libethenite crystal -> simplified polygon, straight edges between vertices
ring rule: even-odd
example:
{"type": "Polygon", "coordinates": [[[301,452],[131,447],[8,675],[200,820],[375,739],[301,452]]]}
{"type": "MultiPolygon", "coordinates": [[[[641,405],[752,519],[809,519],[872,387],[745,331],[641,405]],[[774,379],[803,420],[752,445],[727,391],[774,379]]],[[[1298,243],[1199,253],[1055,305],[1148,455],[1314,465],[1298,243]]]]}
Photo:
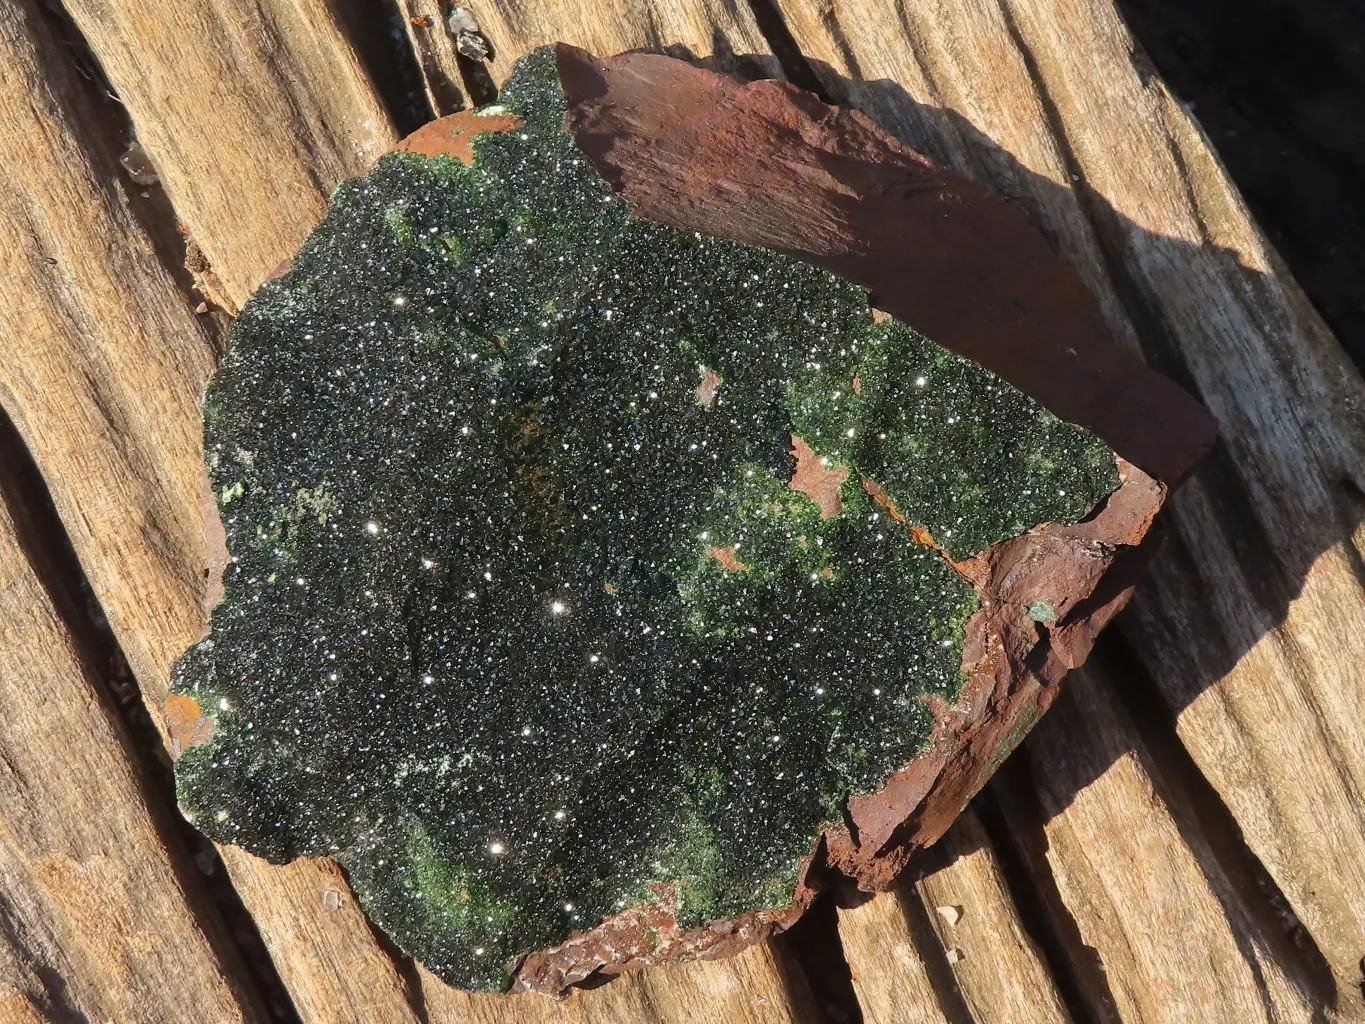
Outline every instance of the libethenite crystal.
{"type": "Polygon", "coordinates": [[[502,988],[514,955],[551,946],[673,883],[684,924],[789,903],[800,864],[849,794],[870,791],[924,747],[932,723],[922,697],[955,698],[961,679],[962,628],[978,599],[949,563],[1048,520],[1075,522],[1117,484],[1113,453],[989,373],[871,309],[857,286],[772,252],[637,220],[599,177],[563,128],[564,100],[550,51],[522,59],[500,101],[522,126],[477,138],[473,165],[397,152],[336,192],[329,213],[284,277],[263,287],[244,309],[205,403],[206,457],[233,555],[210,634],[179,663],[174,686],[216,719],[211,739],[177,761],[181,805],[206,834],[276,860],[331,854],[345,865],[367,913],[402,947],[456,986],[502,988]]]}

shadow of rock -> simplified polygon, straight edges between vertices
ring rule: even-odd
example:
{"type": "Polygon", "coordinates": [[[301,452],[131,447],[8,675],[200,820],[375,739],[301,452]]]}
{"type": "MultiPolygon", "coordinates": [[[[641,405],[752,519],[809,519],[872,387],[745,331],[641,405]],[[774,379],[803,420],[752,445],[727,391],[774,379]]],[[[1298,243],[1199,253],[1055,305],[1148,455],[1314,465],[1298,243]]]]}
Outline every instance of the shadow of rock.
{"type": "MultiPolygon", "coordinates": [[[[1292,333],[1283,282],[1245,264],[1236,252],[1211,244],[1197,244],[1147,231],[1119,213],[1081,178],[1066,185],[1034,173],[957,112],[919,103],[894,81],[850,82],[827,68],[816,68],[822,83],[837,83],[832,100],[850,101],[907,144],[1003,195],[1024,210],[1066,260],[1076,257],[1066,234],[1078,215],[1089,222],[1114,299],[1102,302],[1115,333],[1123,338],[1125,318],[1147,362],[1222,415],[1225,434],[1166,512],[1161,545],[1129,608],[1098,642],[1082,680],[1064,685],[1058,706],[1024,743],[1023,756],[1010,770],[1033,790],[1038,819],[1021,824],[1040,853],[1047,849],[1043,824],[1060,813],[1119,757],[1138,757],[1243,943],[1256,934],[1289,963],[1315,1006],[1335,1002],[1331,970],[1264,867],[1242,841],[1235,822],[1174,733],[1179,714],[1227,675],[1262,638],[1281,624],[1318,557],[1341,544],[1361,582],[1365,576],[1353,537],[1365,516],[1359,479],[1317,446],[1307,428],[1298,436],[1299,481],[1275,468],[1282,442],[1244,432],[1247,417],[1227,417],[1228,406],[1262,406],[1266,395],[1238,392],[1238,366],[1192,368],[1186,360],[1188,326],[1171,322],[1167,304],[1137,281],[1127,261],[1140,251],[1146,263],[1166,266],[1171,281],[1217,279],[1265,336],[1247,339],[1269,348],[1292,333]],[[1114,729],[1085,729],[1084,706],[1093,702],[1115,706],[1114,729]],[[1236,591],[1220,600],[1211,592],[1233,580],[1236,591]],[[1239,892],[1238,907],[1228,901],[1228,877],[1239,892]],[[1282,492],[1268,502],[1256,488],[1282,492]]],[[[1284,400],[1299,399],[1285,373],[1284,400]]],[[[1094,268],[1076,265],[1094,286],[1094,268]]],[[[1038,856],[1034,871],[1046,871],[1046,861],[1038,856]]]]}
{"type": "Polygon", "coordinates": [[[1365,6],[1330,0],[1303,0],[1289,5],[1278,0],[1187,0],[1179,5],[1152,0],[1117,0],[1124,19],[1169,86],[1194,109],[1259,220],[1358,366],[1365,366],[1365,201],[1358,184],[1365,176],[1365,122],[1358,116],[1365,87],[1365,67],[1358,58],[1365,45],[1365,6]]]}

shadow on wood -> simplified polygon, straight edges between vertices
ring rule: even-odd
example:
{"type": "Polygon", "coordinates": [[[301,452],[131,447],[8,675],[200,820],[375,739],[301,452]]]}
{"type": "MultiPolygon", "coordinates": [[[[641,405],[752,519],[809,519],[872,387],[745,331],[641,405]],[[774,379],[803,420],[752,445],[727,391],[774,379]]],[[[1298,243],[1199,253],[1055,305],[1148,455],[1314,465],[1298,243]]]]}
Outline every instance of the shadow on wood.
{"type": "Polygon", "coordinates": [[[1233,4],[1220,0],[1188,0],[1180,5],[1143,0],[1118,0],[1124,18],[1165,80],[1195,111],[1261,223],[1358,366],[1365,366],[1365,200],[1357,184],[1365,177],[1365,123],[1358,117],[1365,76],[1359,56],[1365,35],[1365,7],[1328,0],[1302,0],[1293,4],[1264,0],[1233,4]]]}

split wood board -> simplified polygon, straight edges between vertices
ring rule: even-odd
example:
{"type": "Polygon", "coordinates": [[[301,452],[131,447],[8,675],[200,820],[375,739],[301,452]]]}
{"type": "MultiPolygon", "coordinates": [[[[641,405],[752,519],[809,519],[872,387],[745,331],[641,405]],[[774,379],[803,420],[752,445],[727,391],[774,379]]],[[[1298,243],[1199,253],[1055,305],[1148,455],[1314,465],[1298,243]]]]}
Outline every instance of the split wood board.
{"type": "MultiPolygon", "coordinates": [[[[198,1000],[202,1019],[270,1019],[280,998],[301,1021],[593,1021],[1044,1020],[1358,1020],[1365,883],[1360,685],[1350,672],[1352,635],[1362,635],[1362,383],[1259,234],[1195,124],[1140,59],[1108,0],[883,4],[796,0],[755,7],[705,2],[470,6],[494,52],[486,68],[460,61],[439,28],[444,6],[413,0],[358,16],[354,4],[276,0],[68,0],[64,8],[20,0],[0,12],[0,150],[11,177],[0,236],[5,282],[0,401],[34,458],[61,525],[158,724],[171,662],[204,628],[197,397],[222,340],[221,316],[193,312],[201,297],[231,312],[316,224],[331,188],[391,144],[406,96],[382,95],[359,56],[365,34],[405,21],[426,97],[442,110],[498,82],[521,51],[559,38],[606,53],[644,45],[718,56],[722,68],[784,75],[861,109],[904,140],[1020,202],[1097,291],[1114,332],[1205,400],[1224,421],[1224,444],[1175,503],[1170,542],[1116,636],[984,798],[983,818],[965,817],[919,880],[840,913],[835,934],[784,939],[730,960],[634,973],[558,1005],[456,994],[375,938],[336,866],[311,860],[276,869],[236,850],[222,850],[234,889],[259,933],[225,943],[225,909],[184,867],[161,759],[97,716],[61,750],[75,770],[34,805],[17,774],[0,775],[5,808],[27,799],[51,826],[5,835],[6,863],[82,844],[136,819],[145,838],[109,849],[109,899],[140,907],[127,879],[158,878],[158,957],[127,950],[126,914],[88,915],[77,934],[52,902],[7,900],[0,1007],[37,1020],[111,1016],[98,992],[126,997],[114,1019],[175,1019],[180,1000],[198,1000]],[[131,186],[114,159],[135,133],[160,172],[160,186],[131,186]],[[91,807],[84,779],[153,779],[112,789],[91,807]],[[180,270],[177,227],[193,242],[192,279],[180,270]],[[103,99],[101,73],[123,106],[103,99]]],[[[50,574],[30,544],[0,545],[0,622],[33,642],[4,646],[0,701],[30,707],[35,678],[75,708],[104,691],[83,631],[50,616],[44,633],[29,618],[50,574]]],[[[31,729],[0,735],[0,764],[40,764],[54,753],[31,729]]]]}

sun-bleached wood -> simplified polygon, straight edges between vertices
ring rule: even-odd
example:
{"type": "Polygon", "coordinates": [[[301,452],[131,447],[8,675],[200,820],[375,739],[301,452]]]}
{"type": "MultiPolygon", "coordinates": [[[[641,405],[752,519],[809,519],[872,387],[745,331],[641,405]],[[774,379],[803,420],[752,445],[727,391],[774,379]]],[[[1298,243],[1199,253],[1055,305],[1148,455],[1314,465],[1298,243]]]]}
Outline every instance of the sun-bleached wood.
{"type": "MultiPolygon", "coordinates": [[[[102,699],[98,673],[42,579],[35,542],[23,543],[19,531],[41,529],[30,508],[11,493],[15,474],[0,471],[0,874],[0,1020],[263,1020],[217,912],[196,884],[197,870],[165,826],[170,808],[153,808],[119,717],[102,699]]],[[[118,389],[107,390],[98,355],[85,347],[101,329],[121,332],[144,363],[176,363],[176,345],[153,336],[176,322],[195,337],[196,323],[138,231],[110,165],[96,166],[87,159],[95,113],[88,104],[71,104],[80,91],[70,65],[31,8],[16,4],[0,8],[0,161],[9,171],[0,197],[0,304],[4,354],[0,400],[30,444],[61,454],[74,473],[138,473],[159,456],[115,443],[91,452],[83,441],[111,431],[111,423],[132,415],[118,389]],[[90,253],[121,253],[118,260],[89,259],[90,253]],[[65,361],[71,376],[63,378],[53,359],[65,361]]],[[[176,398],[152,385],[146,397],[150,402],[173,402],[176,398]]],[[[135,505],[124,525],[136,529],[140,511],[135,505]]],[[[71,515],[99,514],[72,502],[71,515]]],[[[158,564],[153,552],[136,569],[158,564]]]]}
{"type": "Polygon", "coordinates": [[[232,948],[201,892],[186,892],[182,872],[198,872],[184,850],[169,851],[144,794],[144,784],[128,754],[129,741],[115,712],[101,702],[99,682],[19,542],[10,508],[0,499],[0,707],[0,867],[0,1021],[106,1020],[177,1024],[187,1020],[264,1021],[266,1017],[242,983],[244,971],[236,957],[220,958],[205,929],[218,931],[219,948],[232,948]]]}
{"type": "MultiPolygon", "coordinates": [[[[85,277],[59,295],[40,287],[25,290],[15,321],[29,326],[13,343],[20,357],[0,372],[1,395],[33,448],[80,559],[158,720],[172,662],[203,630],[204,545],[198,397],[212,365],[212,337],[129,219],[112,230],[61,208],[43,220],[52,227],[32,261],[49,254],[85,277]],[[67,326],[71,296],[81,305],[82,344],[74,347],[67,326]]],[[[190,5],[141,28],[152,15],[137,3],[73,4],[72,12],[117,89],[189,235],[208,257],[225,303],[239,307],[256,283],[292,252],[324,212],[326,192],[342,177],[363,171],[391,139],[392,128],[333,21],[321,16],[306,44],[297,42],[294,5],[258,5],[250,10],[251,32],[238,25],[241,9],[190,5]],[[193,99],[211,91],[226,123],[206,134],[193,99]],[[217,55],[194,55],[207,26],[219,31],[217,55]],[[245,78],[218,75],[225,59],[254,70],[245,78]],[[166,87],[171,66],[189,78],[178,92],[166,87]],[[265,38],[276,47],[267,59],[256,46],[265,38]]],[[[421,1001],[388,952],[377,944],[338,868],[323,861],[304,861],[279,869],[234,849],[222,849],[223,858],[305,1022],[417,1021],[421,1001]]],[[[758,999],[752,1020],[797,1020],[783,995],[787,982],[768,952],[743,963],[699,966],[671,987],[662,979],[648,983],[663,1019],[684,1020],[689,998],[700,1003],[712,989],[758,999]]],[[[36,166],[27,152],[18,161],[55,186],[38,194],[37,209],[84,195],[61,187],[67,166],[82,169],[83,159],[74,150],[36,166]]],[[[84,172],[118,195],[116,166],[106,156],[84,172]]],[[[609,1006],[645,983],[641,974],[616,982],[609,1006]]],[[[489,1019],[516,1019],[519,1011],[492,1000],[482,1004],[489,1019]]],[[[16,146],[45,136],[30,125],[9,133],[16,146]]],[[[609,48],[624,49],[647,41],[639,35],[620,37],[609,48]]],[[[429,1002],[445,987],[428,978],[429,1002]]],[[[8,95],[25,96],[21,82],[8,95]]]]}
{"type": "MultiPolygon", "coordinates": [[[[1192,120],[1132,51],[1110,0],[923,2],[892,6],[782,0],[777,4],[831,95],[854,102],[911,143],[1021,202],[1098,292],[1114,333],[1196,388],[1224,421],[1226,445],[1177,499],[1171,541],[1122,626],[1194,758],[1336,972],[1338,1018],[1359,1020],[1357,958],[1364,952],[1361,691],[1352,671],[1352,638],[1363,634],[1361,381],[1267,248],[1192,120]]],[[[0,247],[6,269],[0,399],[36,455],[65,527],[154,713],[159,710],[171,661],[203,628],[197,393],[211,367],[216,328],[197,316],[139,228],[99,121],[52,39],[43,59],[10,60],[17,37],[42,33],[32,0],[0,9],[0,160],[8,169],[0,247]]],[[[361,171],[392,141],[393,129],[330,5],[322,0],[160,4],[147,0],[70,0],[68,8],[125,104],[190,235],[208,258],[222,304],[232,309],[314,226],[336,181],[361,171]]],[[[1229,883],[1148,749],[1130,753],[1078,744],[1069,787],[1060,773],[1039,789],[1055,805],[1034,875],[1056,885],[1057,907],[1111,970],[1110,986],[1135,1019],[1161,1019],[1164,982],[1210,1019],[1295,1019],[1319,996],[1229,883]],[[1231,1018],[1199,1002],[1215,983],[1234,987],[1261,976],[1226,1002],[1231,1018]]],[[[771,946],[725,961],[638,972],[559,1004],[468,997],[395,960],[376,942],[336,866],[308,860],[280,869],[230,849],[223,856],[304,1021],[566,1021],[803,1021],[809,1012],[800,971],[771,946]]],[[[1038,954],[1018,937],[1018,918],[987,845],[918,884],[918,910],[887,895],[841,915],[844,943],[868,1020],[1005,1019],[1018,1000],[1054,1007],[1055,984],[1037,988],[1038,954]],[[949,937],[960,951],[948,989],[935,990],[924,970],[949,937]],[[976,926],[1001,938],[992,961],[976,955],[976,926]],[[939,937],[912,936],[906,910],[924,914],[939,937]],[[936,905],[963,905],[954,927],[935,914],[936,905]]],[[[606,53],[644,45],[681,45],[697,53],[767,53],[748,6],[716,2],[555,5],[468,5],[493,45],[495,81],[524,49],[560,38],[606,53]]],[[[1092,682],[1109,677],[1094,669],[1086,713],[1065,735],[1028,746],[1037,777],[1063,767],[1074,735],[1138,743],[1123,711],[1092,682]]],[[[33,960],[7,947],[0,958],[0,1018],[45,1020],[33,960]]],[[[57,648],[7,647],[4,665],[63,664],[57,648]]],[[[45,947],[81,973],[78,936],[45,947]]],[[[24,577],[22,553],[0,556],[6,580],[24,577]]],[[[450,51],[426,71],[458,71],[450,51]]],[[[437,5],[405,0],[412,18],[437,5]]]]}
{"type": "MultiPolygon", "coordinates": [[[[1072,931],[1064,944],[1093,1014],[1102,1021],[1153,1022],[1196,1020],[1234,1024],[1308,1022],[1335,1001],[1342,1020],[1357,1020],[1358,1003],[1332,991],[1331,980],[1312,977],[1266,893],[1233,876],[1214,853],[1209,836],[1178,776],[1171,779],[1125,714],[1105,692],[1111,682],[1088,668],[1071,673],[1064,695],[1023,746],[1018,770],[1026,766],[1030,798],[1039,800],[1043,820],[1034,822],[1017,789],[1003,803],[1018,827],[1015,837],[1034,874],[1055,883],[1054,912],[1072,931]]],[[[1024,772],[1012,769],[1006,779],[1017,779],[1024,772]]]]}
{"type": "Polygon", "coordinates": [[[937,858],[946,864],[915,881],[903,879],[892,891],[877,895],[862,905],[839,911],[839,932],[864,1020],[881,1024],[971,1020],[1004,1024],[1045,1024],[1072,1020],[1046,964],[1026,934],[989,839],[974,811],[967,809],[941,841],[937,858]]]}
{"type": "Polygon", "coordinates": [[[890,892],[878,895],[854,907],[840,909],[838,913],[840,940],[851,971],[852,985],[865,1019],[876,1024],[956,1024],[943,1000],[956,1000],[957,994],[936,988],[927,958],[942,956],[942,952],[917,943],[907,927],[906,913],[898,893],[890,892]]]}
{"type": "MultiPolygon", "coordinates": [[[[210,942],[205,928],[217,928],[222,949],[222,921],[207,918],[204,893],[187,892],[147,802],[116,713],[101,702],[99,683],[19,543],[10,509],[0,500],[0,707],[0,905],[3,933],[0,951],[0,1019],[109,1020],[175,1024],[192,1019],[238,1022],[266,1019],[241,985],[242,965],[234,957],[225,963],[210,942]]],[[[181,870],[197,871],[183,850],[177,851],[181,870]]]]}
{"type": "MultiPolygon", "coordinates": [[[[100,125],[101,117],[33,8],[20,3],[0,12],[9,57],[0,63],[0,154],[11,171],[0,205],[5,211],[2,257],[8,287],[1,298],[6,359],[0,367],[0,400],[35,455],[61,519],[158,725],[172,662],[204,630],[203,591],[207,554],[203,533],[199,396],[213,364],[214,338],[140,228],[100,125]]],[[[296,995],[301,1003],[324,1004],[341,978],[363,995],[347,1017],[321,1015],[315,1020],[415,1020],[401,990],[395,999],[383,985],[394,966],[368,932],[351,924],[307,935],[312,944],[278,942],[270,948],[278,961],[305,978],[296,995]]],[[[293,885],[261,862],[223,850],[234,879],[257,919],[288,918],[295,910],[293,885]]],[[[274,234],[261,243],[266,250],[281,243],[274,234]]],[[[245,230],[258,222],[247,218],[232,222],[245,230]]]]}
{"type": "Polygon", "coordinates": [[[424,92],[434,114],[439,117],[464,108],[466,104],[455,36],[450,33],[446,19],[451,8],[439,0],[395,0],[409,41],[418,63],[424,92]]]}
{"type": "Polygon", "coordinates": [[[761,944],[723,961],[697,961],[629,971],[622,977],[596,989],[573,991],[567,999],[558,1002],[538,996],[516,997],[511,1003],[504,997],[455,991],[419,968],[421,992],[431,1024],[631,1024],[821,1024],[800,969],[774,944],[761,944]]]}
{"type": "Polygon", "coordinates": [[[335,6],[325,0],[175,0],[71,0],[65,6],[132,117],[134,130],[153,160],[175,208],[231,300],[239,304],[277,264],[290,257],[325,213],[325,199],[339,181],[363,172],[396,139],[391,119],[338,21],[335,6]]]}
{"type": "Polygon", "coordinates": [[[1247,843],[1266,865],[1335,969],[1344,995],[1356,996],[1365,942],[1365,808],[1358,796],[1365,778],[1365,700],[1354,653],[1365,622],[1361,564],[1365,452],[1365,385],[1268,247],[1193,119],[1155,75],[1132,58],[1133,44],[1110,0],[1074,0],[1061,9],[1039,0],[932,2],[892,11],[803,0],[779,0],[795,37],[829,91],[858,105],[904,138],[1024,204],[1098,293],[1114,333],[1195,390],[1222,420],[1224,443],[1172,503],[1173,533],[1121,627],[1131,638],[1193,758],[1233,811],[1247,843]]]}
{"type": "Polygon", "coordinates": [[[214,338],[210,321],[197,316],[142,230],[121,170],[104,145],[103,111],[90,101],[56,40],[49,37],[34,5],[25,2],[4,7],[5,57],[0,64],[0,159],[8,173],[0,203],[5,288],[0,296],[4,359],[0,361],[0,400],[39,463],[61,516],[74,542],[137,675],[162,680],[171,661],[202,628],[203,614],[193,596],[202,589],[203,529],[196,515],[202,459],[198,411],[200,391],[213,365],[214,338]]]}
{"type": "MultiPolygon", "coordinates": [[[[956,950],[957,956],[947,958],[963,1001],[975,1021],[1003,1024],[1049,1024],[1071,1020],[1046,963],[1026,933],[999,866],[996,852],[976,813],[969,807],[940,842],[938,858],[948,861],[946,866],[925,875],[912,886],[903,885],[897,894],[902,900],[919,899],[944,951],[956,950]]],[[[875,963],[862,972],[865,977],[875,975],[875,963]]]]}
{"type": "Polygon", "coordinates": [[[516,59],[533,48],[555,42],[569,42],[595,54],[608,55],[636,48],[666,48],[680,55],[683,50],[699,58],[714,57],[720,69],[733,68],[733,55],[756,55],[758,65],[774,76],[778,73],[776,61],[769,57],[769,47],[747,3],[731,3],[724,0],[681,0],[665,3],[630,0],[608,3],[567,4],[554,0],[531,0],[525,3],[465,3],[494,50],[487,68],[495,82],[502,83],[516,59]]]}

